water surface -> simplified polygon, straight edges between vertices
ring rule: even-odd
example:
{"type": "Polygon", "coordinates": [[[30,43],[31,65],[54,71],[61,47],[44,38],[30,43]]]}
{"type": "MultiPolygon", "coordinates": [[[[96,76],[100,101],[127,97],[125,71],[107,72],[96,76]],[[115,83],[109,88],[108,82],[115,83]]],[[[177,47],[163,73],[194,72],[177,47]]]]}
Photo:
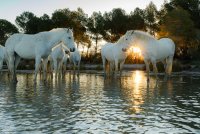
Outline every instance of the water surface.
{"type": "Polygon", "coordinates": [[[33,85],[33,74],[18,74],[18,81],[17,85],[12,85],[5,72],[0,78],[0,133],[10,133],[14,134],[33,133],[39,134],[42,133],[93,133],[97,134],[108,133],[189,133],[200,133],[200,75],[197,73],[186,73],[174,74],[172,78],[166,82],[163,81],[163,75],[160,75],[158,83],[152,76],[149,84],[147,84],[145,71],[131,71],[127,72],[124,72],[122,77],[104,79],[101,72],[87,73],[89,72],[82,72],[79,77],[70,73],[66,73],[65,77],[59,80],[49,79],[45,84],[39,76],[37,80],[37,85],[33,85]]]}

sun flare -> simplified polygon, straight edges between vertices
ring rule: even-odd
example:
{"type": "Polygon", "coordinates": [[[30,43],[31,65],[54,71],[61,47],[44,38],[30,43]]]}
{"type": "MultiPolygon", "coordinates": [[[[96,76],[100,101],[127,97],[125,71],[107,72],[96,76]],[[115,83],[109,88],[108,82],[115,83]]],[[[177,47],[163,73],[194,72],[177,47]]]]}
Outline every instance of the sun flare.
{"type": "Polygon", "coordinates": [[[140,48],[136,47],[132,47],[132,48],[133,53],[136,53],[140,55],[141,53],[141,52],[140,48]]]}

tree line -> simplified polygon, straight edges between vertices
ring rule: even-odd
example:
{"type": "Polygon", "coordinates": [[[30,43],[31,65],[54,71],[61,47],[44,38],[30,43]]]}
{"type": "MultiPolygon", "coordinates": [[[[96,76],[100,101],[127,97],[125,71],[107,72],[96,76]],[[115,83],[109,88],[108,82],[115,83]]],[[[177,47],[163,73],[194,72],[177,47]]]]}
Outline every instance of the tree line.
{"type": "Polygon", "coordinates": [[[99,12],[95,12],[89,17],[80,7],[75,11],[70,11],[68,8],[64,9],[59,9],[53,12],[51,16],[45,14],[39,17],[34,14],[34,13],[26,11],[15,18],[16,25],[13,24],[6,20],[0,19],[0,44],[4,45],[7,38],[14,33],[20,32],[28,34],[34,34],[43,31],[48,31],[54,28],[61,27],[68,27],[73,28],[74,32],[74,36],[78,47],[87,48],[86,56],[89,57],[89,49],[94,46],[94,55],[98,54],[99,41],[103,40],[111,42],[114,42],[120,38],[126,31],[131,29],[140,30],[146,31],[157,38],[167,37],[171,38],[175,41],[176,45],[176,56],[174,57],[184,60],[198,59],[200,55],[200,18],[200,0],[171,0],[170,2],[164,1],[164,2],[160,10],[158,10],[154,3],[150,2],[145,9],[136,8],[131,12],[129,14],[124,10],[120,8],[114,8],[112,11],[103,13],[99,12]]]}

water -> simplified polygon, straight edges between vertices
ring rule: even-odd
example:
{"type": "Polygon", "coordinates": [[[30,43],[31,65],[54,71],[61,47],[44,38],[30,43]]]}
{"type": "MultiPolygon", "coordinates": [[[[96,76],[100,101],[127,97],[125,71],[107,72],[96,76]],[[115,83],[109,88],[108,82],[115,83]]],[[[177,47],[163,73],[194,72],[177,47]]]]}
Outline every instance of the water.
{"type": "Polygon", "coordinates": [[[78,77],[69,73],[68,72],[62,80],[48,79],[46,85],[38,76],[37,85],[34,86],[33,81],[33,74],[18,74],[19,83],[15,86],[10,83],[6,74],[1,75],[0,82],[0,133],[10,133],[14,134],[33,133],[39,134],[42,133],[46,134],[51,133],[93,133],[97,134],[108,133],[151,133],[200,133],[200,75],[198,74],[186,73],[174,74],[170,81],[166,82],[162,81],[163,77],[162,75],[158,76],[160,80],[156,83],[155,79],[152,76],[148,85],[146,82],[146,74],[142,71],[125,72],[121,78],[111,79],[104,79],[100,71],[92,73],[84,72],[78,77]]]}

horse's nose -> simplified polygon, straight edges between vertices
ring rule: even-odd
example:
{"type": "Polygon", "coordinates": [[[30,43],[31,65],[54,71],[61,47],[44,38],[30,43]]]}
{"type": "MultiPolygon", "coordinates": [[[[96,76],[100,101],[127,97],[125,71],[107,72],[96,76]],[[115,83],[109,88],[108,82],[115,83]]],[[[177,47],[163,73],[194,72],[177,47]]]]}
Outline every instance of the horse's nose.
{"type": "Polygon", "coordinates": [[[71,52],[69,51],[65,51],[65,54],[69,54],[71,52]]]}
{"type": "Polygon", "coordinates": [[[122,48],[122,51],[125,52],[127,51],[127,48],[122,48]]]}
{"type": "Polygon", "coordinates": [[[75,50],[75,48],[70,48],[70,52],[74,52],[75,50]]]}

